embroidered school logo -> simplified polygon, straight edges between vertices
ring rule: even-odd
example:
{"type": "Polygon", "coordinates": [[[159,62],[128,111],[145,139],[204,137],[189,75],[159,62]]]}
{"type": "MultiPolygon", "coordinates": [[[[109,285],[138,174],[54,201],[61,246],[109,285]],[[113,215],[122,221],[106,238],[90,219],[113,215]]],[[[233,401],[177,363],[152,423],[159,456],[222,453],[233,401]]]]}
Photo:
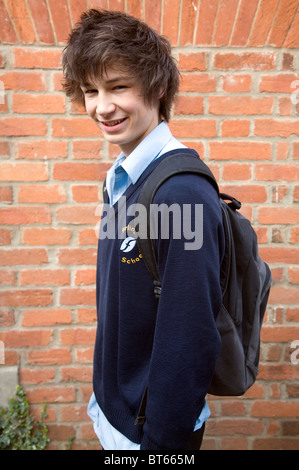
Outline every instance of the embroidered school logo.
{"type": "Polygon", "coordinates": [[[120,249],[121,251],[125,252],[129,252],[135,247],[136,243],[136,239],[132,237],[127,237],[122,243],[120,249]]]}

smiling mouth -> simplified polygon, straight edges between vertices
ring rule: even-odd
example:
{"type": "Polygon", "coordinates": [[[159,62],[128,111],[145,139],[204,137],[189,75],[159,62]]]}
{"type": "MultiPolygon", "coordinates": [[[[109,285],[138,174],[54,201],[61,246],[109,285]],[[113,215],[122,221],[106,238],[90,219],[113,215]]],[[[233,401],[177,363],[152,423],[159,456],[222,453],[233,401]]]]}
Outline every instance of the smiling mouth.
{"type": "Polygon", "coordinates": [[[102,124],[105,126],[109,127],[113,127],[119,124],[120,124],[126,120],[128,118],[124,118],[122,119],[111,121],[107,121],[109,122],[102,121],[102,124]]]}

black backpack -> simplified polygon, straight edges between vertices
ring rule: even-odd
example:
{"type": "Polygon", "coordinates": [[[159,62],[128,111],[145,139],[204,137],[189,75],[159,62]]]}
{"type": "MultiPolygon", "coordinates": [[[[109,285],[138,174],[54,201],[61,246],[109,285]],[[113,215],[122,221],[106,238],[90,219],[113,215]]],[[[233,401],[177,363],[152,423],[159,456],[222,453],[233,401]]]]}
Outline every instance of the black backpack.
{"type": "MultiPolygon", "coordinates": [[[[169,178],[180,173],[196,173],[208,178],[219,194],[222,212],[225,237],[225,251],[220,274],[222,293],[222,305],[216,321],[217,327],[221,337],[222,345],[215,372],[209,391],[212,395],[223,396],[242,396],[255,381],[258,373],[260,346],[260,334],[269,294],[272,280],[269,266],[259,257],[257,238],[250,221],[238,212],[242,204],[231,196],[219,192],[218,185],[212,173],[205,163],[193,154],[180,150],[179,153],[172,154],[161,161],[148,177],[142,189],[138,201],[147,209],[147,234],[150,234],[150,206],[159,187],[169,178]]],[[[160,282],[155,251],[151,238],[137,238],[137,242],[148,270],[153,280],[155,296],[158,298],[163,287],[160,282]]],[[[136,424],[144,423],[145,399],[144,398],[136,424]]]]}

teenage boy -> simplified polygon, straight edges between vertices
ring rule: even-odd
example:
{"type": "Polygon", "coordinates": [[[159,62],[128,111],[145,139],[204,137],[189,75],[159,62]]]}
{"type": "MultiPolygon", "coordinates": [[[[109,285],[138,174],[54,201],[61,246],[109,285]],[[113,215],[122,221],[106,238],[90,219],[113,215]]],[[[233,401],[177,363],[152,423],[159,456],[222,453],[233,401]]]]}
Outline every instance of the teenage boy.
{"type": "Polygon", "coordinates": [[[134,228],[130,225],[129,208],[136,203],[141,189],[148,176],[158,163],[178,149],[193,153],[173,137],[167,125],[173,101],[179,85],[179,75],[168,41],[142,22],[124,13],[90,10],[83,15],[71,34],[63,55],[64,84],[67,95],[73,100],[84,104],[87,112],[109,142],[119,146],[121,153],[106,175],[107,203],[112,208],[115,219],[115,237],[100,237],[98,251],[97,276],[97,301],[98,323],[94,356],[93,394],[90,400],[88,413],[94,423],[94,429],[105,450],[139,449],[144,450],[196,450],[200,448],[205,422],[210,414],[205,398],[214,372],[216,360],[220,350],[220,341],[215,322],[221,303],[221,292],[219,276],[223,245],[221,210],[216,192],[207,180],[197,175],[185,174],[172,177],[159,189],[154,199],[155,204],[177,205],[183,210],[186,204],[193,209],[197,203],[203,205],[203,241],[201,249],[185,250],[186,238],[174,236],[173,229],[169,223],[169,237],[162,237],[160,229],[155,243],[162,289],[159,301],[155,298],[152,282],[134,238],[134,228]],[[135,424],[141,399],[147,386],[147,395],[144,425],[135,424]],[[128,212],[124,215],[118,204],[123,199],[128,212]],[[120,235],[117,227],[121,216],[123,221],[120,235]]]}

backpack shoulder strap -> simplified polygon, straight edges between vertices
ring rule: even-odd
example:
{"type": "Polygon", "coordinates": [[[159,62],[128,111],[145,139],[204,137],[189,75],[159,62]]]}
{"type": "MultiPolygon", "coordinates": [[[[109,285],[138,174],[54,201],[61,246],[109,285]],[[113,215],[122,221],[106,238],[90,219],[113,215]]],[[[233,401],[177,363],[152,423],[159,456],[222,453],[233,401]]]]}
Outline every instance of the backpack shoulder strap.
{"type": "MultiPolygon", "coordinates": [[[[178,174],[189,173],[194,173],[206,177],[214,187],[219,195],[219,190],[218,185],[211,171],[204,162],[193,154],[185,152],[182,150],[163,159],[152,172],[144,183],[138,199],[138,203],[143,205],[147,211],[147,234],[150,234],[150,206],[152,203],[155,195],[161,185],[171,177],[178,174]]],[[[137,238],[137,242],[139,249],[143,256],[147,268],[154,282],[154,293],[158,299],[161,291],[161,285],[158,272],[158,268],[155,251],[152,239],[149,237],[147,238],[137,238]]]]}

